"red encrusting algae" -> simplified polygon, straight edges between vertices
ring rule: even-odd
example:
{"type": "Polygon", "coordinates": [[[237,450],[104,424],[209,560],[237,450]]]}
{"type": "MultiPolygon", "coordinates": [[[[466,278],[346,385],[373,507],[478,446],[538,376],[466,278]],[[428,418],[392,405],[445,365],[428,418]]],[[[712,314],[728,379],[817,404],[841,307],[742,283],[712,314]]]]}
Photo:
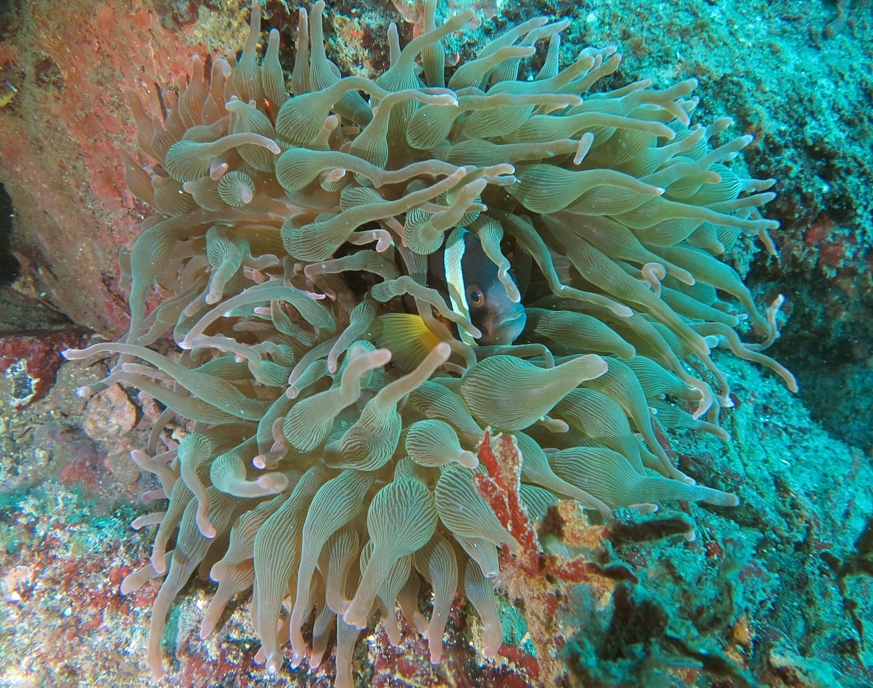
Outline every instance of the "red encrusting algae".
{"type": "MultiPolygon", "coordinates": [[[[585,583],[602,595],[610,595],[616,579],[625,578],[631,573],[622,567],[604,568],[582,555],[568,560],[543,551],[536,531],[521,501],[519,492],[522,458],[515,439],[509,434],[500,435],[492,440],[491,431],[487,429],[478,449],[478,457],[487,474],[475,473],[474,482],[479,493],[489,504],[500,522],[520,545],[519,553],[512,556],[505,545],[501,553],[499,582],[512,600],[521,599],[530,637],[537,654],[536,658],[526,655],[520,648],[503,645],[498,653],[525,666],[530,677],[547,685],[556,685],[566,670],[558,656],[567,636],[564,620],[558,612],[564,604],[564,587],[569,584],[585,583]]],[[[604,526],[581,525],[576,502],[560,502],[556,509],[563,537],[569,546],[595,552],[606,533],[604,526]]]]}
{"type": "Polygon", "coordinates": [[[42,398],[52,385],[58,368],[64,359],[60,355],[60,350],[82,345],[85,337],[81,332],[60,332],[38,336],[11,336],[0,339],[0,371],[13,379],[13,398],[11,402],[18,410],[42,398]]]}

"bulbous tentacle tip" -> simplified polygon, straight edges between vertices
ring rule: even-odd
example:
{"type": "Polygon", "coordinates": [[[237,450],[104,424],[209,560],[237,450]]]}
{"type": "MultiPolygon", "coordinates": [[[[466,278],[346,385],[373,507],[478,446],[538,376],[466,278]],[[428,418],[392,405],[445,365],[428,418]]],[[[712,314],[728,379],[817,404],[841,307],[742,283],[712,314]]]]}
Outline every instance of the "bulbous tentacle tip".
{"type": "Polygon", "coordinates": [[[197,521],[198,528],[202,536],[210,540],[216,538],[217,532],[215,528],[209,521],[204,518],[199,518],[198,516],[197,521]]]}
{"type": "Polygon", "coordinates": [[[148,662],[152,677],[154,681],[159,681],[167,675],[167,673],[163,666],[161,658],[159,655],[160,650],[158,650],[158,657],[153,656],[149,657],[148,662]]]}
{"type": "Polygon", "coordinates": [[[693,478],[682,472],[677,469],[676,470],[673,476],[676,479],[688,485],[696,485],[697,481],[693,478]]]}
{"type": "Polygon", "coordinates": [[[497,657],[503,642],[502,629],[496,628],[498,629],[486,629],[485,636],[484,653],[487,659],[493,659],[497,657]]]}
{"type": "Polygon", "coordinates": [[[163,557],[155,557],[153,556],[150,560],[151,565],[154,570],[157,574],[162,575],[166,573],[167,571],[166,559],[163,557]]]}
{"type": "Polygon", "coordinates": [[[288,477],[281,473],[273,473],[258,477],[257,482],[258,486],[264,491],[264,494],[278,494],[284,491],[288,486],[288,477]]]}
{"type": "Polygon", "coordinates": [[[204,618],[201,624],[198,635],[201,640],[205,640],[209,638],[212,634],[215,629],[215,620],[208,618],[204,618]]]}
{"type": "Polygon", "coordinates": [[[479,464],[478,458],[473,452],[465,451],[460,455],[459,459],[459,463],[463,466],[472,470],[477,468],[479,464]]]}
{"type": "Polygon", "coordinates": [[[349,606],[342,616],[343,622],[360,630],[366,629],[367,621],[366,615],[360,612],[356,607],[353,601],[349,606]]]}

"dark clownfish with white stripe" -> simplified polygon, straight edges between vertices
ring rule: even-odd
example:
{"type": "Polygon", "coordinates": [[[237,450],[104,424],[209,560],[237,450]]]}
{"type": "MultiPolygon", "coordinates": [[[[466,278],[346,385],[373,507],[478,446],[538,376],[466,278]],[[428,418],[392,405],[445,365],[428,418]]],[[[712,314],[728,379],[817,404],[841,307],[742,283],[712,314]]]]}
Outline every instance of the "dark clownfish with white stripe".
{"type": "MultiPolygon", "coordinates": [[[[526,325],[527,318],[515,278],[509,268],[509,262],[501,255],[489,257],[475,234],[463,228],[456,228],[449,236],[444,249],[431,255],[429,259],[428,286],[440,292],[455,313],[469,319],[481,333],[480,337],[474,338],[464,330],[444,321],[464,342],[472,346],[497,346],[510,345],[520,336],[526,325]]],[[[376,343],[393,351],[395,363],[406,369],[414,367],[440,340],[425,324],[420,316],[409,313],[389,313],[378,318],[374,331],[376,343]]]]}
{"type": "Polygon", "coordinates": [[[486,253],[478,237],[467,230],[462,230],[454,237],[450,237],[445,252],[444,265],[453,311],[463,314],[468,311],[470,320],[482,333],[481,337],[475,340],[476,344],[486,346],[512,344],[522,332],[526,323],[526,315],[514,276],[508,270],[508,260],[503,272],[486,253]],[[460,258],[460,269],[456,269],[457,258],[453,253],[454,246],[463,246],[460,258]],[[463,294],[463,301],[456,301],[455,292],[463,294]]]}

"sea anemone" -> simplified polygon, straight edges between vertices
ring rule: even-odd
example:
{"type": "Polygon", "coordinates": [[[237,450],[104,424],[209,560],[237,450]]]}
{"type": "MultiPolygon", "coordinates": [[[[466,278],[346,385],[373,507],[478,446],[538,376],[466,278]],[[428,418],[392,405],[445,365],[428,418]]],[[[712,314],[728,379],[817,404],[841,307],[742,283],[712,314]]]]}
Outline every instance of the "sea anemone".
{"type": "Polygon", "coordinates": [[[620,66],[615,50],[585,48],[568,67],[558,64],[562,23],[533,18],[492,40],[447,77],[442,39],[471,20],[469,10],[434,28],[434,1],[427,2],[427,31],[401,49],[395,25],[389,28],[390,66],[379,78],[342,77],[324,53],[321,0],[309,15],[302,8],[289,96],[278,57],[279,33],[271,30],[263,61],[257,56],[261,9],[254,2],[249,36],[239,61],[215,58],[205,80],[203,62],[195,57],[189,82],[163,94],[164,118],[149,117],[136,94],[127,92],[146,166],[123,154],[130,191],[155,209],[122,261],[130,276],[130,329],[125,341],[65,352],[71,360],[118,353],[119,360],[105,380],[80,391],[85,396],[118,382],[137,388],[165,406],[146,448],[131,457],[160,481],[167,509],[135,523],[158,525],[150,563],[124,580],[123,593],[163,578],[153,607],[148,658],[154,676],[162,677],[161,638],[172,601],[198,567],[219,584],[200,629],[206,638],[232,596],[252,590],[251,614],[268,672],[280,669],[283,643],[290,642],[291,666],[320,664],[336,625],[336,685],[351,686],[352,647],[361,629],[380,616],[393,643],[399,636],[394,604],[427,640],[432,662],[440,662],[447,614],[458,588],[485,621],[485,655],[494,657],[502,641],[494,594],[501,564],[520,549],[478,488],[483,471],[476,450],[489,430],[510,438],[522,457],[520,495],[534,521],[561,499],[573,499],[608,526],[617,507],[653,508],[660,500],[683,499],[733,506],[737,496],[696,484],[674,465],[657,435],[657,426],[690,428],[728,437],[718,426],[719,409],[731,405],[727,381],[709,354],[717,346],[771,368],[795,389],[791,373],[761,352],[778,337],[776,315],[781,298],[762,314],[736,272],[718,259],[747,231],[773,246],[766,232],[779,224],[759,214],[774,180],[744,179],[727,165],[752,139],[746,135],[715,144],[730,120],[692,126],[694,79],[657,91],[646,79],[612,90],[590,90],[620,66]],[[499,295],[518,308],[508,340],[487,345],[453,273],[464,233],[475,236],[498,275],[499,295]],[[189,433],[174,450],[158,452],[159,434],[174,417],[190,422],[189,433]],[[430,622],[416,609],[419,574],[434,590],[430,622]],[[529,63],[540,40],[549,43],[544,62],[534,75],[529,63]],[[168,356],[148,347],[171,339],[180,353],[168,356]],[[735,329],[743,324],[761,343],[744,343],[735,329]],[[147,313],[154,286],[166,297],[147,313]],[[286,600],[291,614],[279,623],[286,600]]]}

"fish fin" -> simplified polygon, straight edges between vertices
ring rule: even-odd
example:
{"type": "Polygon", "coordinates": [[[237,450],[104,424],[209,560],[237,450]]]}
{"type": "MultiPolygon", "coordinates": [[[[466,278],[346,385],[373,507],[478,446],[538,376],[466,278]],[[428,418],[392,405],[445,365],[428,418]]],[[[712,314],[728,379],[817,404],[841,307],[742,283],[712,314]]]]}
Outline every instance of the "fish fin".
{"type": "Polygon", "coordinates": [[[392,353],[392,362],[404,370],[411,370],[421,363],[430,351],[442,341],[427,327],[421,317],[413,314],[399,313],[389,313],[381,316],[376,319],[375,341],[378,346],[389,349],[392,353]]]}

